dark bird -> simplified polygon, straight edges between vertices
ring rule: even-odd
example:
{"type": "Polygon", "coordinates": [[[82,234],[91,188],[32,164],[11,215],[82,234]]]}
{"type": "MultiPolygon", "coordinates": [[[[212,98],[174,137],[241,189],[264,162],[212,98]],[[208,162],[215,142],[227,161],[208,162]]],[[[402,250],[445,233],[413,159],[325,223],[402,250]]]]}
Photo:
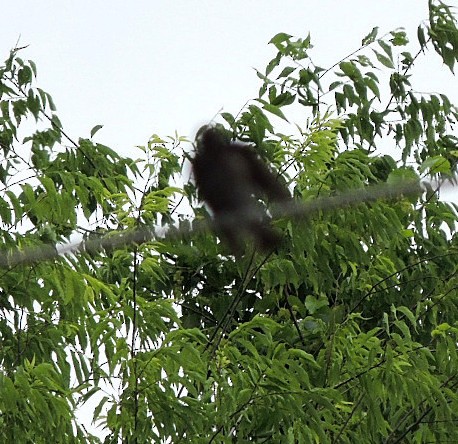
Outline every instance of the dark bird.
{"type": "Polygon", "coordinates": [[[253,238],[257,246],[264,251],[268,251],[275,247],[280,241],[280,235],[271,227],[269,218],[259,199],[266,198],[270,201],[279,202],[291,199],[290,193],[285,186],[280,183],[275,175],[258,156],[250,145],[231,141],[222,130],[209,126],[204,126],[198,132],[196,138],[196,152],[192,162],[194,177],[200,199],[204,201],[212,212],[216,232],[224,240],[235,255],[240,255],[244,250],[244,242],[247,236],[253,238]]]}

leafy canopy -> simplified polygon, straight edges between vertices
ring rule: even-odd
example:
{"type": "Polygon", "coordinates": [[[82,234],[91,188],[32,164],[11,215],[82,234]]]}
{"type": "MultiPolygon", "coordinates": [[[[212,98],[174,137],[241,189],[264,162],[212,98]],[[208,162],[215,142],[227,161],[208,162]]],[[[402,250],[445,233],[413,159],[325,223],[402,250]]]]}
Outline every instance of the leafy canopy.
{"type": "Polygon", "coordinates": [[[93,129],[89,138],[71,139],[64,130],[50,95],[36,85],[37,67],[14,50],[0,69],[0,219],[2,269],[0,273],[0,441],[25,443],[66,442],[100,442],[99,438],[87,432],[75,413],[91,399],[97,401],[93,415],[106,443],[193,442],[197,443],[242,442],[341,443],[454,442],[458,440],[458,305],[456,205],[439,199],[442,184],[456,172],[458,110],[444,94],[419,92],[415,89],[415,69],[420,60],[439,56],[452,73],[458,58],[458,31],[452,10],[441,1],[429,1],[429,20],[420,26],[414,44],[402,29],[380,36],[376,27],[363,39],[361,47],[327,70],[312,58],[311,38],[278,33],[270,42],[277,53],[259,75],[260,93],[238,114],[223,113],[221,117],[236,139],[253,143],[261,156],[279,173],[299,203],[378,183],[401,184],[409,178],[434,178],[438,185],[419,196],[377,201],[315,214],[303,222],[283,215],[274,222],[284,235],[283,245],[267,256],[252,249],[237,261],[209,230],[187,230],[208,216],[191,182],[183,185],[182,176],[189,145],[186,139],[152,136],[135,159],[124,158],[93,139],[100,126],[93,129]],[[103,247],[43,261],[38,253],[13,264],[18,251],[51,251],[78,235],[87,240],[104,238],[103,247]],[[117,246],[108,242],[113,232],[153,227],[169,227],[169,236],[154,239],[138,238],[134,245],[117,246]],[[35,121],[35,128],[24,136],[24,122],[35,121]],[[300,115],[298,126],[290,124],[288,114],[300,115]]]}

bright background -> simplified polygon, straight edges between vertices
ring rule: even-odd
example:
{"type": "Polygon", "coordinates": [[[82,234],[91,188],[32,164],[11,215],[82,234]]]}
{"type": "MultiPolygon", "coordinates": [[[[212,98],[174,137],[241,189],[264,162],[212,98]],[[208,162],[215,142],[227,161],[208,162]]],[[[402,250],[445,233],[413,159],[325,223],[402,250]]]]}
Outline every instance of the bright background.
{"type": "MultiPolygon", "coordinates": [[[[65,131],[73,138],[88,137],[91,128],[98,124],[105,125],[95,139],[126,155],[132,154],[133,146],[145,144],[152,134],[171,135],[176,131],[181,135],[192,137],[199,126],[213,118],[221,109],[236,114],[248,99],[255,97],[261,84],[253,68],[263,71],[267,63],[276,53],[276,49],[267,43],[278,31],[305,38],[310,31],[314,48],[310,53],[316,65],[328,67],[359,47],[362,39],[375,25],[380,27],[379,35],[403,26],[414,41],[416,28],[427,15],[426,0],[387,0],[376,2],[361,0],[283,0],[234,0],[230,1],[186,0],[156,1],[152,0],[108,1],[80,0],[76,2],[57,0],[26,1],[4,1],[2,7],[2,24],[0,28],[0,56],[3,61],[19,39],[19,46],[30,46],[19,55],[37,62],[39,85],[53,96],[65,131]]],[[[442,68],[438,56],[436,66],[427,68],[424,73],[425,91],[440,90],[448,93],[451,100],[458,102],[458,91],[451,84],[457,81],[442,68]]]]}

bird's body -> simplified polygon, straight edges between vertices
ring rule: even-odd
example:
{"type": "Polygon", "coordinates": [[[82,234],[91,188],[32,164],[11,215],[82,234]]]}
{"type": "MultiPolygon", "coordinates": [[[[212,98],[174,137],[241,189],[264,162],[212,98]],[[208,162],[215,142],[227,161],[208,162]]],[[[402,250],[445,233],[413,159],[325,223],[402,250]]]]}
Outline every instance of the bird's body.
{"type": "Polygon", "coordinates": [[[196,155],[193,160],[193,170],[196,184],[200,197],[212,211],[217,232],[224,238],[234,253],[239,254],[244,250],[243,242],[247,236],[254,238],[257,245],[264,250],[272,249],[278,242],[280,237],[269,224],[269,219],[259,201],[259,197],[266,197],[270,200],[279,201],[291,198],[288,190],[277,181],[275,176],[249,145],[238,142],[230,142],[221,131],[213,127],[203,127],[198,134],[196,155]]]}

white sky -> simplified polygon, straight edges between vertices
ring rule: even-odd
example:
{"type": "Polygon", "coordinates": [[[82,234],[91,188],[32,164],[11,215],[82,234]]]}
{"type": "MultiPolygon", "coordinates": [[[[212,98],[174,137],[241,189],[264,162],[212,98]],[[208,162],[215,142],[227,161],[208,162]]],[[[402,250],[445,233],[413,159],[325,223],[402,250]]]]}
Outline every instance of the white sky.
{"type": "MultiPolygon", "coordinates": [[[[236,114],[248,99],[255,97],[261,84],[253,68],[263,69],[277,51],[267,42],[279,31],[304,38],[310,31],[314,48],[311,54],[316,64],[326,68],[359,47],[362,39],[375,25],[380,27],[380,35],[399,27],[405,27],[411,40],[415,40],[417,26],[427,15],[427,0],[387,0],[370,2],[366,0],[233,0],[229,1],[207,0],[131,0],[127,1],[67,0],[3,0],[1,5],[0,60],[4,61],[20,36],[19,46],[30,45],[19,57],[34,60],[38,68],[38,85],[52,95],[65,130],[72,138],[88,137],[92,126],[103,124],[104,128],[97,133],[96,140],[109,146],[123,154],[138,157],[133,146],[146,144],[150,135],[157,133],[162,136],[173,135],[176,129],[180,135],[192,136],[200,124],[207,122],[221,109],[236,114]]],[[[420,90],[445,92],[453,102],[458,103],[456,81],[440,63],[438,56],[431,55],[436,64],[421,67],[423,71],[418,78],[420,90]]]]}
{"type": "Polygon", "coordinates": [[[221,1],[196,0],[144,1],[44,0],[4,1],[2,5],[2,24],[0,28],[0,58],[4,61],[20,35],[20,46],[30,45],[20,56],[37,62],[39,85],[53,96],[64,128],[73,138],[88,137],[91,127],[101,123],[105,126],[96,136],[97,141],[108,145],[126,155],[132,155],[132,146],[145,144],[151,134],[171,135],[177,130],[180,135],[192,136],[200,124],[207,122],[221,109],[235,114],[248,99],[255,97],[261,84],[253,68],[263,69],[277,51],[267,42],[279,31],[303,38],[310,32],[312,36],[314,62],[323,67],[329,66],[358,47],[363,37],[375,26],[380,26],[380,35],[397,27],[405,27],[414,40],[419,22],[427,17],[426,0],[387,0],[375,2],[364,0],[317,0],[305,1],[243,0],[221,1]]]}

